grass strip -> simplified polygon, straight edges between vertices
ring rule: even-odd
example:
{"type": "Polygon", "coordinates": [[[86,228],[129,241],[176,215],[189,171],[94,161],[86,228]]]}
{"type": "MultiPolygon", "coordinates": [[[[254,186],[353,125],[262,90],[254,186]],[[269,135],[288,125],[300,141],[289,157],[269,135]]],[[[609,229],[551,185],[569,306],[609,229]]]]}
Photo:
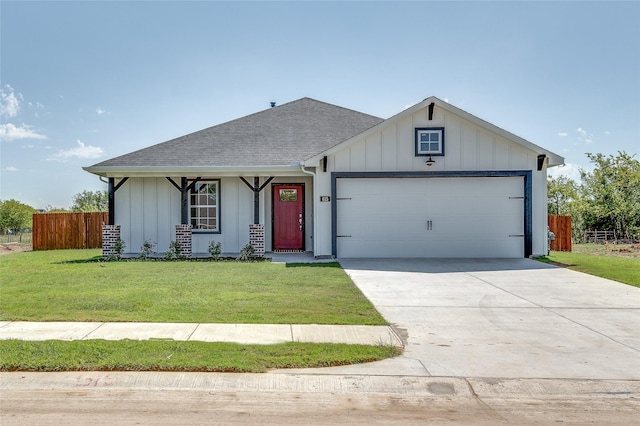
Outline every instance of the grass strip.
{"type": "Polygon", "coordinates": [[[207,323],[342,324],[385,325],[385,321],[337,263],[279,264],[260,262],[138,261],[100,262],[94,260],[100,256],[100,250],[58,250],[8,254],[0,257],[0,320],[52,321],[172,322],[207,323]]]}
{"type": "Polygon", "coordinates": [[[272,345],[244,345],[229,343],[188,342],[168,341],[137,341],[131,340],[113,341],[97,340],[75,341],[62,341],[58,340],[40,341],[5,340],[0,342],[0,371],[191,371],[214,372],[264,372],[270,369],[285,368],[309,368],[356,364],[375,361],[396,356],[401,353],[399,349],[390,345],[355,345],[337,344],[287,343],[272,345]]]}
{"type": "Polygon", "coordinates": [[[548,256],[541,257],[536,259],[545,262],[558,264],[566,267],[570,269],[605,278],[638,287],[640,287],[640,259],[582,254],[567,252],[552,251],[548,256]]]}

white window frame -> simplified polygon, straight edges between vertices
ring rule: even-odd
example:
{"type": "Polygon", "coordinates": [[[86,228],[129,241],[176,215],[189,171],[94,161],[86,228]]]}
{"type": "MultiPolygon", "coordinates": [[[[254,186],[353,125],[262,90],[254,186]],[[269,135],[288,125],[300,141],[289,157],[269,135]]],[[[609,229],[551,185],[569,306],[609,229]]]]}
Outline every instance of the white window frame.
{"type": "MultiPolygon", "coordinates": [[[[415,156],[444,156],[444,141],[445,143],[444,127],[430,127],[426,128],[415,128],[415,156]],[[437,134],[438,136],[438,148],[434,150],[435,149],[430,149],[426,150],[422,149],[422,135],[426,134],[430,134],[428,135],[437,134]]],[[[428,143],[434,143],[432,140],[428,143]]]]}
{"type": "Polygon", "coordinates": [[[193,183],[193,189],[189,191],[189,222],[192,227],[192,232],[197,233],[220,233],[220,180],[218,179],[203,179],[193,183]],[[215,203],[212,203],[211,197],[207,197],[205,193],[200,192],[203,186],[215,185],[215,203]],[[211,227],[207,223],[213,219],[215,222],[215,227],[211,227]],[[207,214],[214,208],[214,215],[207,214]],[[205,204],[199,204],[204,200],[205,204]],[[196,215],[194,218],[194,211],[196,215]]]}

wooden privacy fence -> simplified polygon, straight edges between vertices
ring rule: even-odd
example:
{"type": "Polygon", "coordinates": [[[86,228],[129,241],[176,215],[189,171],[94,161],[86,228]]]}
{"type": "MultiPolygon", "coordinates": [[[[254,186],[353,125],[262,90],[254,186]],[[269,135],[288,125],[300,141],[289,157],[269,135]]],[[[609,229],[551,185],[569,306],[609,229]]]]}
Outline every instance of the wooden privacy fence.
{"type": "Polygon", "coordinates": [[[32,240],[33,250],[77,249],[90,248],[102,248],[102,224],[108,224],[108,212],[95,212],[85,213],[81,212],[79,213],[39,213],[33,215],[32,240]]]}
{"type": "Polygon", "coordinates": [[[548,215],[548,225],[550,229],[555,235],[555,239],[550,242],[550,249],[556,251],[572,251],[572,220],[571,216],[564,216],[548,215]]]}

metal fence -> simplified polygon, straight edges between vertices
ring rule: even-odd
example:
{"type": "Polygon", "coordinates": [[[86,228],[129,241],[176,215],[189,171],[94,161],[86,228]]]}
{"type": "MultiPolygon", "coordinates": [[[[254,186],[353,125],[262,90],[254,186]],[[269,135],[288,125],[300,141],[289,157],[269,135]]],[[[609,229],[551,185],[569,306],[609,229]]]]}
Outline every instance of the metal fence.
{"type": "Polygon", "coordinates": [[[18,233],[9,233],[0,235],[0,244],[11,244],[32,245],[32,232],[20,232],[18,233]]]}

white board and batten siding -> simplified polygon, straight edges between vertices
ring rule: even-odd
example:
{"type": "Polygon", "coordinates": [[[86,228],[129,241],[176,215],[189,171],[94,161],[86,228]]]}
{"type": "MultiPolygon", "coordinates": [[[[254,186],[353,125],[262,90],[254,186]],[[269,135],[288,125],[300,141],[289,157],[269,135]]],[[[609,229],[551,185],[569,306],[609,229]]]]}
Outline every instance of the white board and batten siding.
{"type": "MultiPolygon", "coordinates": [[[[441,108],[435,108],[433,120],[428,120],[428,109],[424,108],[361,138],[329,156],[328,172],[414,172],[438,172],[453,173],[452,177],[409,178],[405,177],[385,178],[378,177],[336,178],[336,257],[524,257],[524,180],[523,176],[505,177],[455,177],[455,172],[476,171],[514,171],[531,170],[533,183],[533,205],[546,206],[546,167],[537,172],[537,153],[502,136],[441,108]],[[415,155],[415,127],[444,127],[444,156],[433,156],[434,164],[426,167],[426,157],[415,155]]],[[[532,237],[533,253],[542,253],[544,245],[543,230],[546,226],[546,216],[542,208],[533,208],[532,215],[532,237]]],[[[320,178],[317,189],[322,193],[328,193],[330,180],[320,178]]],[[[330,251],[330,245],[326,242],[316,248],[320,254],[330,251]]]]}
{"type": "MultiPolygon", "coordinates": [[[[154,245],[154,252],[163,253],[168,251],[170,242],[175,240],[175,225],[181,224],[181,194],[165,177],[130,178],[115,193],[116,223],[121,224],[121,237],[126,243],[125,252],[140,253],[143,242],[148,241],[154,245]]],[[[253,194],[238,177],[222,177],[220,181],[220,233],[193,233],[192,246],[193,253],[207,254],[210,241],[221,242],[223,253],[239,253],[242,247],[249,242],[249,224],[253,223],[253,194]]],[[[312,218],[313,183],[308,175],[295,177],[277,177],[272,183],[303,183],[305,187],[306,204],[305,208],[306,246],[310,248],[312,240],[312,218]]],[[[260,223],[271,223],[271,183],[260,193],[260,223]]],[[[266,249],[271,250],[271,228],[269,224],[266,228],[266,249]]],[[[180,177],[173,177],[174,182],[180,182],[180,177]]]]}
{"type": "MultiPolygon", "coordinates": [[[[130,178],[116,193],[116,222],[121,225],[121,236],[127,245],[125,252],[139,253],[143,242],[148,241],[154,244],[154,252],[161,253],[168,251],[170,242],[175,240],[175,225],[181,224],[181,194],[166,178],[130,178]]],[[[223,250],[230,252],[239,252],[240,247],[248,242],[248,224],[253,220],[253,198],[244,192],[250,193],[238,178],[222,178],[220,184],[221,206],[220,216],[221,233],[193,233],[192,247],[193,253],[206,253],[210,241],[222,242],[223,250]]],[[[180,177],[174,177],[173,181],[180,182],[180,177]]]]}

